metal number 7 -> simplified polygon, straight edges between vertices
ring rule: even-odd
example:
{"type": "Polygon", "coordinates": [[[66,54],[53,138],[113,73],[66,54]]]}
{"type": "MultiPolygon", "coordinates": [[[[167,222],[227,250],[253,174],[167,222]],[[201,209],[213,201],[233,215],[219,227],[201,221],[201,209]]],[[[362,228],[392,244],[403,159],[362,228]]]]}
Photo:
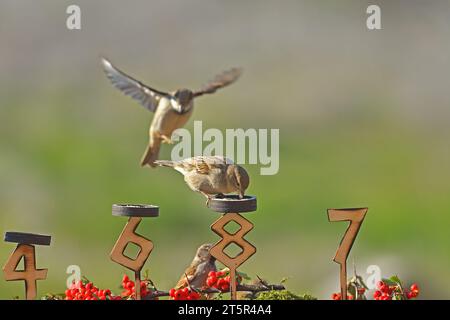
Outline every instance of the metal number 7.
{"type": "Polygon", "coordinates": [[[353,245],[362,223],[369,208],[350,208],[348,209],[328,209],[328,218],[330,222],[349,221],[350,223],[341,241],[333,260],[340,265],[340,283],[342,300],[347,300],[347,259],[350,251],[353,245]]]}

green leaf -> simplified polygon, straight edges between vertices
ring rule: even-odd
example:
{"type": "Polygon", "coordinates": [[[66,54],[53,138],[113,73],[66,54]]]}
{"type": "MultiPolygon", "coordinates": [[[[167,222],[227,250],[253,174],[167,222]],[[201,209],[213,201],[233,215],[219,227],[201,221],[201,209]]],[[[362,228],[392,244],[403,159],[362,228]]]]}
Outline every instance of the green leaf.
{"type": "Polygon", "coordinates": [[[298,295],[291,292],[287,290],[271,290],[273,291],[260,292],[255,300],[316,300],[318,299],[308,294],[298,295]]]}
{"type": "Polygon", "coordinates": [[[389,280],[391,280],[393,282],[397,283],[397,284],[401,285],[401,281],[397,275],[395,275],[389,278],[389,280]]]}
{"type": "Polygon", "coordinates": [[[398,284],[398,283],[390,279],[387,279],[383,278],[382,280],[386,285],[390,286],[394,286],[398,284]]]}
{"type": "Polygon", "coordinates": [[[250,276],[249,276],[245,273],[241,272],[237,272],[237,276],[238,275],[244,279],[247,280],[251,280],[250,276]]]}
{"type": "Polygon", "coordinates": [[[290,277],[283,277],[280,282],[280,284],[282,284],[286,283],[289,278],[290,277]]]}

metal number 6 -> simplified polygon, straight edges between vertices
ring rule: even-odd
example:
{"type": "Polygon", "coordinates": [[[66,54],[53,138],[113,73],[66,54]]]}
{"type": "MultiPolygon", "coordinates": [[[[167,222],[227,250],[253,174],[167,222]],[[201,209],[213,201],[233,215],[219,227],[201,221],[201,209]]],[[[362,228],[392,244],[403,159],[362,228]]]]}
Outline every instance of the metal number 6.
{"type": "Polygon", "coordinates": [[[350,223],[341,241],[333,260],[340,265],[340,283],[342,300],[347,300],[347,259],[350,251],[353,245],[362,223],[369,208],[350,208],[348,209],[328,209],[328,218],[330,222],[349,221],[350,223]]]}

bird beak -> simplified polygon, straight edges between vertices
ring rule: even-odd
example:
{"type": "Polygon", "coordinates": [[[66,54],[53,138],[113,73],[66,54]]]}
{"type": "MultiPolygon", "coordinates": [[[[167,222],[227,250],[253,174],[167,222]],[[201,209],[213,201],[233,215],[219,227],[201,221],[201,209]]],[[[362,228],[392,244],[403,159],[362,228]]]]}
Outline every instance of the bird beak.
{"type": "Polygon", "coordinates": [[[181,105],[177,100],[173,99],[171,105],[172,103],[172,108],[179,113],[182,113],[183,109],[182,111],[182,107],[181,105]]]}
{"type": "Polygon", "coordinates": [[[175,108],[178,113],[182,113],[182,108],[181,104],[177,103],[175,108]]]}

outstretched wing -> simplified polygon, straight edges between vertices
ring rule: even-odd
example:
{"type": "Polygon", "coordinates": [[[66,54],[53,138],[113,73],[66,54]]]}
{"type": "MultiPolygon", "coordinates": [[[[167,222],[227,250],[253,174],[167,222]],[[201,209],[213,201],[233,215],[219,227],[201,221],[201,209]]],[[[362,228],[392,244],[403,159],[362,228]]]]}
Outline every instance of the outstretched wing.
{"type": "Polygon", "coordinates": [[[147,109],[153,112],[156,110],[158,103],[162,96],[167,96],[170,94],[163,92],[159,91],[149,87],[142,83],[134,79],[118,69],[112,65],[109,61],[104,58],[101,58],[101,62],[104,70],[107,76],[115,87],[127,95],[138,101],[141,104],[147,109]]]}
{"type": "Polygon", "coordinates": [[[194,92],[194,97],[200,96],[204,94],[210,94],[215,92],[216,90],[229,85],[236,81],[242,73],[242,68],[233,68],[218,75],[212,80],[207,83],[199,90],[194,92]]]}

